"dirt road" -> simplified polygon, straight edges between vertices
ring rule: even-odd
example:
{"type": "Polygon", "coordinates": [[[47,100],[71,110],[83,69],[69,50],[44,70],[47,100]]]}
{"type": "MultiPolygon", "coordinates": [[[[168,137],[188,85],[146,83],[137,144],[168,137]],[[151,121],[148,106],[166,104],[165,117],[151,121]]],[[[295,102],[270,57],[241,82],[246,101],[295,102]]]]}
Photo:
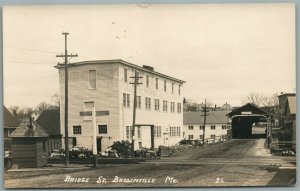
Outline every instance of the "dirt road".
{"type": "Polygon", "coordinates": [[[184,152],[177,153],[171,157],[148,161],[139,164],[101,165],[96,169],[78,169],[71,172],[67,171],[55,174],[36,176],[27,177],[11,178],[14,176],[5,176],[6,179],[4,185],[7,188],[75,188],[84,187],[88,188],[97,187],[195,187],[218,186],[266,186],[287,185],[292,183],[293,179],[296,175],[295,162],[295,157],[280,157],[270,155],[264,147],[264,139],[254,139],[250,140],[233,140],[222,143],[192,148],[184,152]]]}

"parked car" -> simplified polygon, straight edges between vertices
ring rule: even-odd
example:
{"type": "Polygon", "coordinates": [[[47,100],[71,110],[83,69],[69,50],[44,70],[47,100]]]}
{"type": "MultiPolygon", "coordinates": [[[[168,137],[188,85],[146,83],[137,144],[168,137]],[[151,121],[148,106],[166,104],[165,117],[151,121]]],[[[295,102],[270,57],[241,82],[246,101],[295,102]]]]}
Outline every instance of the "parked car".
{"type": "Polygon", "coordinates": [[[114,158],[119,158],[119,156],[116,150],[114,150],[110,147],[103,152],[101,152],[99,153],[101,157],[114,158]]]}

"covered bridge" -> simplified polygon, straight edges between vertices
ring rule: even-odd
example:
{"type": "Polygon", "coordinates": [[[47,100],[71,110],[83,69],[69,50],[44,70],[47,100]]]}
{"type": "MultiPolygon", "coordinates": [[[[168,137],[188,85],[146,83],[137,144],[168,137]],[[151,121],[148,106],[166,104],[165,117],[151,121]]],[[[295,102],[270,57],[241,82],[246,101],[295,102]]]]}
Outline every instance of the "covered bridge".
{"type": "Polygon", "coordinates": [[[269,114],[265,111],[254,105],[250,103],[248,103],[234,110],[227,114],[229,117],[231,122],[232,130],[232,138],[240,139],[247,138],[252,138],[252,127],[253,123],[261,122],[265,122],[268,120],[269,114]]]}

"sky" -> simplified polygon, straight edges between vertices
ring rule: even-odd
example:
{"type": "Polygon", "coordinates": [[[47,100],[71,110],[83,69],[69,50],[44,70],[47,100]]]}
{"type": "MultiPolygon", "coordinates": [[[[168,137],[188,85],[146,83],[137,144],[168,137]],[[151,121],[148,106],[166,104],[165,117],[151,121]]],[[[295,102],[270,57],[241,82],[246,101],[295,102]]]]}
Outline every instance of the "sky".
{"type": "Polygon", "coordinates": [[[205,98],[218,106],[222,106],[226,101],[233,106],[239,106],[244,103],[249,92],[257,92],[268,96],[275,93],[296,91],[295,14],[295,4],[224,4],[172,5],[111,5],[67,6],[8,6],[3,8],[3,70],[4,106],[34,107],[42,101],[51,102],[51,98],[55,93],[59,93],[58,72],[54,67],[58,62],[63,62],[62,58],[56,58],[57,54],[64,53],[64,37],[61,33],[66,31],[70,33],[68,37],[68,53],[77,53],[79,57],[70,59],[71,62],[91,60],[121,59],[139,65],[149,65],[154,67],[155,71],[186,81],[182,90],[183,96],[197,102],[203,102],[205,98]]]}

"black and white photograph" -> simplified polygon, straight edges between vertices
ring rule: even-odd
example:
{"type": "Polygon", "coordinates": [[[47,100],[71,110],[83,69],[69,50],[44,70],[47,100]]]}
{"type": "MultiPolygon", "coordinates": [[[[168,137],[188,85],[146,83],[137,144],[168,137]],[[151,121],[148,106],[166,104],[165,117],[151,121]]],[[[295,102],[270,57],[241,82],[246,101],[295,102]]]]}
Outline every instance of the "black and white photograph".
{"type": "Polygon", "coordinates": [[[5,189],[48,188],[142,188],[237,187],[293,187],[296,182],[296,3],[232,3],[200,4],[110,4],[88,5],[7,5],[2,7],[3,59],[3,109],[4,177],[3,184],[5,189]]]}

